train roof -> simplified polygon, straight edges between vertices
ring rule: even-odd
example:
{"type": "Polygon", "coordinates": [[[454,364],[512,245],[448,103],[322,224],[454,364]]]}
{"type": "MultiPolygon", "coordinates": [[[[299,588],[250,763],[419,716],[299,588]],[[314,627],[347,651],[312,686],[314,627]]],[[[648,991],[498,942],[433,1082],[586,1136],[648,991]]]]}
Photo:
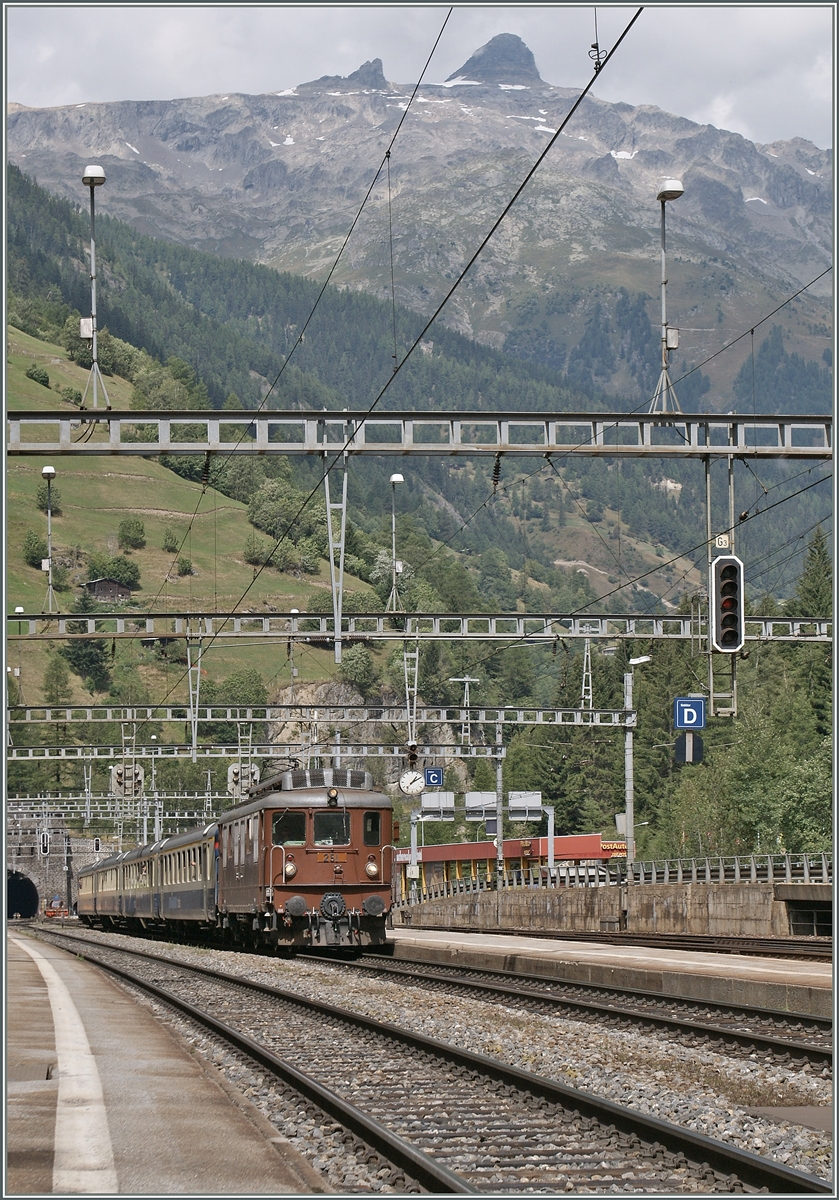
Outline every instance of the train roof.
{"type": "Polygon", "coordinates": [[[79,869],[78,877],[103,869],[109,869],[121,863],[136,861],[148,858],[151,854],[180,848],[205,839],[217,831],[219,824],[215,821],[181,833],[110,856],[95,863],[89,864],[79,869]]]}
{"type": "Polygon", "coordinates": [[[271,791],[337,787],[343,789],[375,791],[372,776],[369,772],[362,770],[327,768],[314,768],[308,769],[294,768],[270,776],[250,790],[250,797],[254,798],[271,791]]]}
{"type": "Polygon", "coordinates": [[[294,769],[276,774],[259,783],[244,802],[221,813],[215,821],[149,844],[111,856],[79,869],[79,877],[104,869],[108,869],[121,863],[140,860],[152,854],[177,849],[203,839],[216,831],[219,825],[251,815],[270,806],[285,807],[308,807],[316,802],[325,803],[327,789],[334,787],[339,788],[339,808],[391,808],[393,802],[386,793],[375,790],[371,774],[367,770],[319,769],[294,769]]]}

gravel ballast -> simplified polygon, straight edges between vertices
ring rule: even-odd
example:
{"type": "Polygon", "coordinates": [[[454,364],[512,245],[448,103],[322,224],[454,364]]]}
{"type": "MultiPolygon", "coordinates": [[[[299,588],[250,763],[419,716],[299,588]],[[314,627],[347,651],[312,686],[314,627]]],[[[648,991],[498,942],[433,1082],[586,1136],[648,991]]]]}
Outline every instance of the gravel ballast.
{"type": "MultiPolygon", "coordinates": [[[[747,1109],[832,1104],[832,1081],[828,1070],[795,1068],[727,1055],[719,1050],[683,1046],[650,1030],[615,1030],[554,1015],[527,1013],[509,1006],[407,986],[404,982],[368,976],[326,963],[277,960],[260,955],[157,943],[98,931],[88,936],[104,944],[163,954],[183,962],[224,971],[389,1022],[499,1060],[781,1162],[790,1167],[829,1179],[832,1165],[832,1143],[830,1134],[750,1114],[747,1109]]],[[[383,1164],[354,1138],[354,1146],[345,1144],[345,1134],[258,1069],[183,1018],[175,1017],[155,1003],[153,1009],[228,1077],[315,1168],[324,1174],[332,1190],[343,1192],[405,1192],[388,1183],[383,1164]]]]}

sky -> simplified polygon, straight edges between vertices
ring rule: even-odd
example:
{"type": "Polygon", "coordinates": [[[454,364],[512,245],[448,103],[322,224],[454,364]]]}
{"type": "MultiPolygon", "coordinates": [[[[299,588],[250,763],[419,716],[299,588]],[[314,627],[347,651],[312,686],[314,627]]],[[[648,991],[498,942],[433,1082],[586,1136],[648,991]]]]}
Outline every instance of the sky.
{"type": "MultiPolygon", "coordinates": [[[[386,78],[397,83],[415,82],[449,10],[441,5],[142,5],[4,4],[7,29],[7,100],[38,108],[97,101],[168,99],[199,95],[277,91],[326,75],[347,75],[368,59],[382,58],[386,78]]],[[[731,130],[760,143],[804,137],[823,149],[833,145],[832,113],[835,5],[653,5],[647,7],[593,90],[603,100],[655,105],[678,115],[731,130]]],[[[496,33],[517,33],[533,51],[543,80],[563,87],[581,87],[590,79],[595,10],[601,47],[609,49],[636,9],[632,7],[467,4],[455,6],[426,76],[427,82],[442,82],[496,33]]]]}

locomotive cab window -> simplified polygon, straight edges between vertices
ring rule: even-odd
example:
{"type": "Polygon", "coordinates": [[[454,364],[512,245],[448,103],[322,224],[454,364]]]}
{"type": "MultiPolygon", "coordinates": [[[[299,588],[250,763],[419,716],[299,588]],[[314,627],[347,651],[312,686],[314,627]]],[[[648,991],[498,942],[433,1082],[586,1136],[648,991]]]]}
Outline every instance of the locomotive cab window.
{"type": "Polygon", "coordinates": [[[314,816],[314,844],[320,846],[348,845],[350,841],[350,817],[348,812],[328,811],[315,811],[314,816]]]}
{"type": "Polygon", "coordinates": [[[377,811],[365,812],[363,816],[363,841],[365,846],[379,846],[381,838],[381,814],[377,811]]]}
{"type": "Polygon", "coordinates": [[[273,845],[305,845],[306,837],[306,811],[294,810],[286,810],[286,811],[274,814],[272,824],[272,839],[273,845]]]}

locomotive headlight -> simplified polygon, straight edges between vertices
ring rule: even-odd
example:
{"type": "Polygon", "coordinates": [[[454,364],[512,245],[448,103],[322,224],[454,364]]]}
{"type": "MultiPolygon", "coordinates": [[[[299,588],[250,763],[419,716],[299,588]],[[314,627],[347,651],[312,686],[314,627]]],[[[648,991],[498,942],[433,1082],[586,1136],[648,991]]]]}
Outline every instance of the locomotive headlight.
{"type": "Polygon", "coordinates": [[[371,858],[367,863],[365,867],[366,874],[372,879],[377,877],[379,874],[379,869],[374,859],[371,858]]]}
{"type": "Polygon", "coordinates": [[[288,859],[285,864],[284,873],[286,879],[291,879],[297,874],[297,867],[296,863],[288,859]]]}

